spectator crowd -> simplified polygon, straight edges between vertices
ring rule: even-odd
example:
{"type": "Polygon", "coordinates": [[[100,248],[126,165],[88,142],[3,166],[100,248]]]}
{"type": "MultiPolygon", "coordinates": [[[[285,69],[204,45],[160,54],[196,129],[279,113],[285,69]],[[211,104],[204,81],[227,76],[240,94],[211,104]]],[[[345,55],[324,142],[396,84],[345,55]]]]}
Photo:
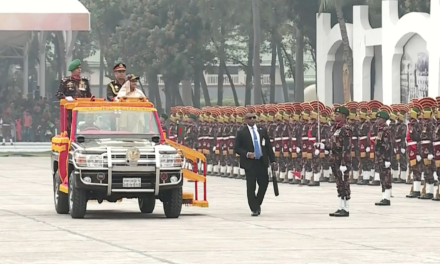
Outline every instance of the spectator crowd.
{"type": "MultiPolygon", "coordinates": [[[[11,136],[13,142],[50,142],[52,136],[56,134],[59,127],[59,103],[45,97],[33,97],[23,98],[21,91],[12,87],[6,88],[2,87],[0,91],[0,109],[1,113],[0,126],[5,127],[9,124],[11,128],[10,130],[11,136]]],[[[9,143],[9,135],[3,135],[3,133],[9,133],[2,129],[1,136],[1,141],[9,143]]]]}

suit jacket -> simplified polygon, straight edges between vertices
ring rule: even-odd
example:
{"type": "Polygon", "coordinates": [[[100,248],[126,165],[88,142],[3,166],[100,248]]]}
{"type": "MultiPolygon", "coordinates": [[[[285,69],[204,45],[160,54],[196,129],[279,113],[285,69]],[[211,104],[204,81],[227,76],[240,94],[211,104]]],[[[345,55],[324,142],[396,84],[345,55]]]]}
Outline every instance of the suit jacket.
{"type": "MultiPolygon", "coordinates": [[[[240,157],[240,167],[244,169],[250,169],[255,161],[254,159],[250,159],[246,157],[248,152],[255,152],[254,147],[253,139],[250,131],[247,125],[238,131],[235,139],[234,150],[240,157]]],[[[267,166],[269,166],[269,162],[275,162],[275,157],[270,141],[268,134],[267,129],[260,127],[256,127],[260,137],[260,146],[262,150],[262,157],[263,163],[267,166]],[[264,138],[265,145],[262,144],[264,138]]]]}

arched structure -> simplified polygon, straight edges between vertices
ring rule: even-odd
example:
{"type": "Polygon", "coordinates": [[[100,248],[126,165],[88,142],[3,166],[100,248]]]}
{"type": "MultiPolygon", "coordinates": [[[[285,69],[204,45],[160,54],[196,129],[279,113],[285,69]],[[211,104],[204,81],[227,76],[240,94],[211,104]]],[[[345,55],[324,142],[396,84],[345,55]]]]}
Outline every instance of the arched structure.
{"type": "Polygon", "coordinates": [[[47,32],[58,32],[62,33],[66,52],[66,61],[71,60],[77,33],[79,31],[90,31],[90,14],[86,8],[77,0],[66,0],[62,1],[56,0],[16,0],[12,1],[0,0],[1,7],[0,14],[0,58],[23,58],[23,72],[24,80],[23,95],[27,97],[28,91],[28,60],[29,44],[32,37],[38,37],[40,45],[39,53],[40,61],[38,82],[40,87],[40,94],[45,95],[46,82],[45,81],[46,57],[45,53],[47,32]]]}
{"type": "MultiPolygon", "coordinates": [[[[398,14],[398,0],[383,0],[382,5],[382,28],[371,28],[368,13],[368,6],[353,6],[353,21],[352,30],[348,30],[349,37],[353,52],[353,97],[355,101],[361,101],[375,99],[381,100],[386,104],[401,103],[400,68],[403,48],[411,37],[418,33],[426,41],[429,60],[428,95],[434,97],[440,95],[440,48],[440,39],[436,33],[440,24],[440,0],[431,0],[431,9],[430,14],[420,13],[410,13],[399,19],[398,14]],[[373,57],[375,62],[374,94],[371,94],[371,64],[373,57]]],[[[339,26],[330,29],[330,14],[322,14],[317,17],[317,73],[318,93],[320,100],[327,104],[333,103],[331,96],[334,92],[331,79],[331,73],[335,58],[332,53],[336,44],[340,41],[339,26]]]]}
{"type": "Polygon", "coordinates": [[[388,88],[383,90],[383,97],[384,103],[390,104],[395,103],[400,103],[401,99],[400,78],[400,66],[405,45],[411,37],[418,33],[426,42],[429,55],[429,82],[428,95],[433,97],[440,95],[440,84],[439,80],[440,68],[439,66],[440,58],[438,34],[435,34],[439,25],[440,7],[440,2],[431,0],[431,14],[415,12],[407,14],[399,19],[398,14],[398,1],[383,1],[382,6],[382,29],[384,33],[382,37],[383,65],[383,86],[388,88]]]}
{"type": "MultiPolygon", "coordinates": [[[[317,14],[317,54],[316,58],[317,70],[317,76],[318,96],[321,101],[326,104],[331,104],[333,101],[334,91],[333,86],[334,88],[333,70],[336,58],[336,54],[339,48],[342,44],[342,40],[339,25],[337,25],[331,28],[331,18],[330,14],[317,14]]],[[[351,24],[346,24],[349,38],[350,47],[352,48],[353,40],[353,29],[351,24]]],[[[342,72],[340,82],[342,86],[342,72]]]]}

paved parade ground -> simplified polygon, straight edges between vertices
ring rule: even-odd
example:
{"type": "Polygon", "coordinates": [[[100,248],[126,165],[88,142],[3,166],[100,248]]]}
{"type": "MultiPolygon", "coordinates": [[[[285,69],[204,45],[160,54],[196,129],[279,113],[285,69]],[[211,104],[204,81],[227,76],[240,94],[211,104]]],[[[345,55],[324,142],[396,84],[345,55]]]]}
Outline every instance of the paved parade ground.
{"type": "MultiPolygon", "coordinates": [[[[411,263],[440,263],[440,202],[404,198],[411,187],[407,185],[394,185],[392,207],[377,207],[373,204],[381,198],[379,187],[357,186],[352,187],[351,217],[347,218],[330,218],[327,213],[335,211],[337,203],[335,185],[326,183],[318,187],[303,187],[280,184],[280,196],[276,198],[270,185],[262,210],[262,216],[251,218],[245,195],[245,181],[209,177],[208,194],[210,208],[185,207],[180,219],[165,219],[160,202],[152,215],[140,215],[136,200],[125,200],[121,203],[89,203],[89,213],[85,219],[71,219],[69,215],[57,215],[53,207],[52,184],[49,158],[26,158],[12,157],[0,159],[0,264],[96,263],[117,264],[141,263],[148,264],[255,264],[259,263],[276,264],[300,264],[411,263]]],[[[185,189],[194,185],[190,182],[185,189]]]]}

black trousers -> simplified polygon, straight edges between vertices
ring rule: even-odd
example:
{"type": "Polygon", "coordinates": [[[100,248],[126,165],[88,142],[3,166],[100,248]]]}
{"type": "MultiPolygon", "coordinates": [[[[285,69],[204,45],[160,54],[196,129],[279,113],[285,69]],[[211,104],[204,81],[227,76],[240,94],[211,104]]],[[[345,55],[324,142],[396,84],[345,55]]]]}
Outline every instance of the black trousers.
{"type": "Polygon", "coordinates": [[[252,165],[249,169],[245,169],[246,180],[247,188],[247,197],[249,206],[252,211],[256,211],[260,210],[260,206],[261,206],[268,187],[269,182],[268,169],[264,164],[262,160],[252,160],[252,165]],[[255,194],[257,182],[259,187],[257,194],[255,194]]]}

